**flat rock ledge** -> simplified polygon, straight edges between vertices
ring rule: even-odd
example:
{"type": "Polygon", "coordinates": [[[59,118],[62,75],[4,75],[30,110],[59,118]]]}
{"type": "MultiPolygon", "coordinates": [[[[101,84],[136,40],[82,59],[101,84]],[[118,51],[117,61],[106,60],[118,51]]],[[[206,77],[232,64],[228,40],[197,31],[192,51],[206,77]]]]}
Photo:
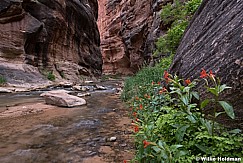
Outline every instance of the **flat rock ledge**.
{"type": "Polygon", "coordinates": [[[53,105],[63,107],[70,107],[81,106],[86,104],[86,100],[82,98],[76,96],[70,95],[69,96],[68,91],[62,90],[56,90],[52,91],[49,91],[41,94],[40,96],[44,97],[45,99],[46,104],[51,105],[53,105]]]}

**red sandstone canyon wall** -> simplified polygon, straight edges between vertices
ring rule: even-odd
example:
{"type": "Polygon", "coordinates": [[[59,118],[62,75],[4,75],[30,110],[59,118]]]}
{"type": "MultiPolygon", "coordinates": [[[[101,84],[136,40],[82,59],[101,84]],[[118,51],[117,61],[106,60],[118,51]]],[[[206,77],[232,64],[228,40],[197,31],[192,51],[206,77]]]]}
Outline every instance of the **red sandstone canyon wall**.
{"type": "Polygon", "coordinates": [[[67,0],[0,0],[0,74],[6,78],[8,82],[18,82],[22,83],[29,82],[35,82],[41,80],[39,71],[51,71],[59,78],[63,77],[68,80],[78,80],[83,76],[97,76],[101,74],[102,68],[102,59],[99,46],[100,44],[100,40],[99,33],[96,21],[98,17],[98,4],[97,0],[87,0],[83,1],[67,0]],[[32,80],[34,76],[39,78],[32,80]]]}
{"type": "Polygon", "coordinates": [[[154,47],[154,41],[164,32],[160,28],[161,25],[160,12],[161,7],[171,1],[151,0],[99,0],[99,15],[98,24],[100,32],[101,38],[101,49],[103,60],[103,73],[108,74],[131,74],[137,71],[144,63],[144,62],[149,60],[152,54],[154,47]]]}

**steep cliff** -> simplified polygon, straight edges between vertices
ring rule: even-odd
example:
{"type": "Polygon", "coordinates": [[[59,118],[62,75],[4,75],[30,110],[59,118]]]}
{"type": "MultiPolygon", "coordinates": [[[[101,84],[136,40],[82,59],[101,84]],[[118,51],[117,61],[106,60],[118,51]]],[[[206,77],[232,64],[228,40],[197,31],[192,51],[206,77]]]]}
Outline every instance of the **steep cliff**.
{"type": "Polygon", "coordinates": [[[5,77],[9,83],[23,82],[36,82],[42,78],[38,70],[42,72],[48,72],[52,71],[58,77],[73,80],[79,80],[82,75],[87,76],[100,75],[102,68],[102,59],[99,47],[100,41],[96,20],[98,16],[98,2],[95,0],[87,0],[83,1],[73,0],[0,0],[0,35],[1,39],[0,44],[0,75],[6,76],[5,77]],[[36,80],[32,80],[34,75],[38,78],[36,80]],[[32,74],[33,76],[28,76],[28,74],[32,74]]]}
{"type": "MultiPolygon", "coordinates": [[[[193,19],[183,38],[175,56],[170,71],[184,78],[197,78],[202,68],[206,70],[211,70],[222,79],[222,83],[226,83],[227,85],[232,87],[224,97],[233,104],[236,114],[237,119],[236,122],[237,126],[243,128],[242,117],[243,119],[243,52],[243,9],[243,1],[235,0],[204,0],[202,4],[193,19]]],[[[203,93],[202,96],[206,96],[203,93]]]]}
{"type": "Polygon", "coordinates": [[[113,74],[117,73],[126,74],[130,74],[136,72],[143,64],[147,60],[151,57],[152,51],[154,48],[154,41],[163,33],[163,29],[161,27],[160,11],[161,7],[171,1],[171,0],[127,0],[99,0],[99,15],[101,15],[98,20],[98,24],[101,35],[101,49],[104,63],[103,68],[104,73],[109,73],[113,74]]]}

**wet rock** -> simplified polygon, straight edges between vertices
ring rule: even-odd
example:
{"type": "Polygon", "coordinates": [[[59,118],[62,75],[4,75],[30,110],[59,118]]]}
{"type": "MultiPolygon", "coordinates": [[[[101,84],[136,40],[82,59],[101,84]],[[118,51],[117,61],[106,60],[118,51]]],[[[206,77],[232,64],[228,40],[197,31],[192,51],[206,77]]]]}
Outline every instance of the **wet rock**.
{"type": "Polygon", "coordinates": [[[44,93],[43,92],[40,96],[44,97],[47,104],[59,106],[64,107],[72,107],[84,105],[86,104],[86,101],[83,99],[76,96],[70,95],[66,92],[62,90],[58,90],[60,91],[51,91],[44,93]]]}
{"type": "Polygon", "coordinates": [[[122,88],[118,87],[120,88],[116,88],[116,95],[121,95],[122,93],[122,88]]]}
{"type": "Polygon", "coordinates": [[[0,87],[0,93],[10,93],[14,91],[11,90],[6,88],[0,87]]]}
{"type": "Polygon", "coordinates": [[[114,142],[118,139],[115,137],[110,137],[109,140],[110,142],[114,142]]]}
{"type": "Polygon", "coordinates": [[[92,91],[91,87],[89,86],[81,86],[81,89],[79,90],[84,91],[89,91],[91,89],[91,91],[92,91]]]}
{"type": "Polygon", "coordinates": [[[98,145],[93,141],[89,142],[85,145],[87,145],[92,147],[96,147],[98,145]]]}
{"type": "Polygon", "coordinates": [[[118,146],[125,147],[128,145],[125,143],[121,144],[118,146]]]}
{"type": "Polygon", "coordinates": [[[80,90],[82,90],[82,86],[76,85],[71,88],[74,90],[82,91],[80,90]]]}
{"type": "Polygon", "coordinates": [[[31,90],[27,88],[17,88],[13,91],[18,92],[29,92],[31,90]]]}
{"type": "Polygon", "coordinates": [[[96,85],[97,90],[107,90],[107,88],[103,86],[99,85],[96,85]]]}
{"type": "Polygon", "coordinates": [[[68,88],[72,87],[73,83],[64,83],[63,86],[64,88],[68,88]]]}
{"type": "Polygon", "coordinates": [[[86,81],[83,83],[87,84],[94,83],[94,81],[86,81]]]}
{"type": "Polygon", "coordinates": [[[91,94],[89,93],[78,93],[77,96],[80,97],[91,96],[91,94]]]}
{"type": "Polygon", "coordinates": [[[91,139],[94,141],[100,141],[101,138],[99,137],[91,139]]]}
{"type": "Polygon", "coordinates": [[[89,156],[93,156],[97,154],[96,152],[92,151],[86,151],[86,152],[89,156]]]}

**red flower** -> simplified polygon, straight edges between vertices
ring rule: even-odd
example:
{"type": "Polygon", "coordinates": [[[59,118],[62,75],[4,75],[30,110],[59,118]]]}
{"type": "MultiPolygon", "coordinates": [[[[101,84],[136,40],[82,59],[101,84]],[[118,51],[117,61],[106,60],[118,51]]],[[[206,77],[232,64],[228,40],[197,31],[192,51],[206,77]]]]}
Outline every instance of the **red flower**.
{"type": "Polygon", "coordinates": [[[152,97],[150,95],[146,94],[145,93],[144,97],[150,99],[152,97]]]}
{"type": "Polygon", "coordinates": [[[155,84],[154,81],[150,84],[154,85],[155,84]]]}
{"type": "Polygon", "coordinates": [[[159,80],[157,84],[160,85],[161,83],[159,80]]]}
{"type": "Polygon", "coordinates": [[[139,131],[139,127],[136,125],[135,124],[134,131],[134,132],[138,132],[139,131]]]}
{"type": "Polygon", "coordinates": [[[209,75],[212,79],[214,76],[215,76],[212,71],[213,70],[210,70],[209,75]]]}
{"type": "Polygon", "coordinates": [[[164,71],[164,77],[166,81],[167,84],[171,79],[169,77],[169,73],[166,71],[164,71]]]}
{"type": "Polygon", "coordinates": [[[167,90],[164,86],[163,89],[162,88],[159,92],[160,95],[164,92],[168,91],[167,90]]]}
{"type": "Polygon", "coordinates": [[[164,77],[165,79],[169,78],[169,73],[166,71],[164,71],[164,77]]]}
{"type": "Polygon", "coordinates": [[[124,159],[123,163],[127,163],[126,159],[125,161],[124,159]]]}
{"type": "Polygon", "coordinates": [[[133,116],[136,117],[137,115],[137,113],[135,112],[133,112],[133,116]]]}
{"type": "Polygon", "coordinates": [[[144,109],[143,108],[143,105],[141,103],[139,106],[140,110],[144,109]]]}
{"type": "Polygon", "coordinates": [[[185,82],[188,86],[191,82],[190,79],[186,79],[188,80],[185,80],[185,82]]]}
{"type": "Polygon", "coordinates": [[[138,98],[136,95],[135,100],[139,100],[139,96],[138,98]]]}
{"type": "Polygon", "coordinates": [[[201,73],[199,74],[201,74],[200,78],[206,78],[208,75],[205,70],[206,69],[202,69],[201,73]]]}
{"type": "Polygon", "coordinates": [[[149,144],[150,146],[150,142],[147,142],[145,139],[143,142],[144,148],[146,148],[149,144]]]}

